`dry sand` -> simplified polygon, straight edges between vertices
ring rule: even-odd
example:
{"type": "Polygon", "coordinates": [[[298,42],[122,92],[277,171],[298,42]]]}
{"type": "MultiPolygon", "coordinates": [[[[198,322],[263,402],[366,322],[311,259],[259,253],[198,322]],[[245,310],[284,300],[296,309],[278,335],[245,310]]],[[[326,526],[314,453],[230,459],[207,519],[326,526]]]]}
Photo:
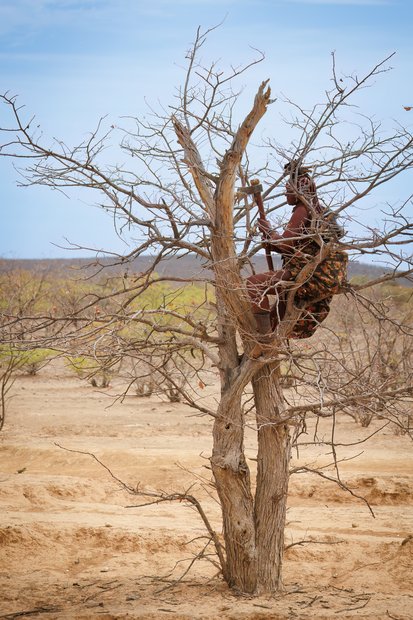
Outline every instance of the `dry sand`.
{"type": "MultiPolygon", "coordinates": [[[[51,365],[34,377],[19,377],[15,384],[4,430],[0,436],[0,618],[114,618],[233,619],[338,619],[357,618],[406,620],[413,617],[413,534],[412,511],[413,497],[412,442],[406,437],[396,437],[390,429],[374,436],[367,445],[340,447],[338,458],[359,457],[342,463],[342,475],[358,495],[362,494],[370,501],[376,518],[372,517],[365,503],[310,474],[292,476],[286,544],[310,539],[311,543],[293,546],[286,552],[284,573],[285,593],[276,597],[242,598],[229,591],[208,560],[198,561],[175,587],[167,587],[182,576],[190,560],[205,542],[202,522],[195,511],[181,503],[127,509],[139,499],[127,494],[92,457],[57,447],[94,453],[123,482],[149,490],[182,491],[195,484],[191,492],[199,497],[214,526],[219,530],[219,508],[201,479],[210,477],[207,458],[211,450],[211,419],[194,416],[188,407],[151,398],[129,397],[110,406],[119,386],[99,390],[51,365]]],[[[349,443],[372,432],[374,426],[362,430],[346,417],[339,424],[340,442],[349,443]]],[[[325,462],[331,458],[323,448],[310,449],[300,454],[301,462],[325,462]]],[[[247,433],[247,453],[254,471],[254,434],[247,433]]]]}

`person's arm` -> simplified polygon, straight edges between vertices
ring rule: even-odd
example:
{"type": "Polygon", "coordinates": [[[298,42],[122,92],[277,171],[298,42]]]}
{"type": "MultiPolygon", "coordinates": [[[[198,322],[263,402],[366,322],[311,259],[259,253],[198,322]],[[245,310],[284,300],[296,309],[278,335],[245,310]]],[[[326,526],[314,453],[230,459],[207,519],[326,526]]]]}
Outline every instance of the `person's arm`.
{"type": "Polygon", "coordinates": [[[303,227],[308,219],[308,212],[306,207],[302,204],[298,204],[294,209],[291,217],[282,235],[280,234],[270,228],[269,222],[265,219],[260,218],[258,224],[261,231],[268,239],[267,243],[271,244],[271,250],[281,253],[289,253],[293,250],[297,240],[297,237],[303,236],[303,227]]]}

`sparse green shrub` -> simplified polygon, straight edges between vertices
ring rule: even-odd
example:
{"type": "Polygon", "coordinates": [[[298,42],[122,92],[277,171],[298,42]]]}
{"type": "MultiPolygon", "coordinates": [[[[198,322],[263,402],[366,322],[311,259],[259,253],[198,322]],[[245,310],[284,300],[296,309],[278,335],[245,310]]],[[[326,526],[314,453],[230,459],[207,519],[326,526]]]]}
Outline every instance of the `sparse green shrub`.
{"type": "Polygon", "coordinates": [[[7,364],[10,359],[14,359],[14,368],[24,374],[32,375],[36,375],[40,369],[46,365],[60,353],[53,349],[43,348],[23,350],[13,347],[5,346],[0,349],[0,364],[7,364]]]}

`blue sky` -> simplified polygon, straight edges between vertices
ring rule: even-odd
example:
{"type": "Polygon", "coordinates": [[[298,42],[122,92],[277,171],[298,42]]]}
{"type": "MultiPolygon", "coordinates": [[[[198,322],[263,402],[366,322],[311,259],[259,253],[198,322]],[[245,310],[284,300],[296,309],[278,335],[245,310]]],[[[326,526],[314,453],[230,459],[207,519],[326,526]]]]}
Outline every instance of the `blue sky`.
{"type": "MultiPolygon", "coordinates": [[[[306,104],[318,102],[329,85],[332,50],[336,52],[338,66],[346,73],[362,73],[392,52],[398,52],[390,64],[395,68],[363,94],[364,109],[377,118],[407,122],[403,105],[412,105],[413,45],[412,41],[413,5],[409,0],[216,0],[151,0],[0,0],[0,90],[16,93],[29,114],[35,114],[46,137],[59,137],[71,145],[83,138],[106,113],[114,123],[123,115],[142,115],[146,110],[145,101],[171,103],[175,87],[182,82],[184,57],[198,26],[207,28],[224,20],[222,26],[211,34],[205,52],[207,58],[221,58],[224,65],[237,64],[254,56],[251,47],[264,51],[266,59],[244,77],[245,95],[252,98],[261,79],[270,78],[274,97],[281,93],[306,104]]],[[[69,245],[65,240],[90,248],[118,251],[127,250],[114,232],[111,219],[88,202],[84,195],[75,195],[69,200],[58,193],[41,187],[17,188],[18,176],[10,161],[0,158],[0,201],[1,207],[0,256],[6,258],[39,258],[90,255],[90,251],[77,252],[57,247],[69,245]]],[[[277,107],[275,103],[263,131],[277,132],[277,107]]],[[[5,106],[0,109],[0,127],[5,123],[5,106]]]]}

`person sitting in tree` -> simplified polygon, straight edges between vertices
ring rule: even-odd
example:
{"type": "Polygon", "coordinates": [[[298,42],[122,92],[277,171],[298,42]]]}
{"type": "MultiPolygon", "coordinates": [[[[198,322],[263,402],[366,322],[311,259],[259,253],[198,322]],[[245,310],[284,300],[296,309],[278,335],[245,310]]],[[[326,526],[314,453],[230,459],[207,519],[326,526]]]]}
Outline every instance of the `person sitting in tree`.
{"type": "MultiPolygon", "coordinates": [[[[306,338],[312,335],[317,327],[328,315],[332,296],[340,290],[346,281],[348,256],[333,243],[326,253],[326,244],[331,241],[337,241],[344,233],[332,218],[333,214],[319,201],[314,180],[309,175],[309,169],[290,162],[285,167],[285,172],[290,175],[285,192],[287,204],[293,206],[291,218],[281,235],[272,229],[267,219],[260,218],[258,224],[266,245],[282,256],[282,270],[270,271],[249,276],[246,283],[258,332],[263,336],[260,340],[262,345],[271,341],[271,334],[285,315],[287,290],[295,287],[294,304],[302,310],[301,316],[292,328],[289,338],[306,338]],[[294,287],[294,283],[298,276],[310,261],[314,264],[304,282],[294,287]],[[275,295],[277,299],[276,304],[270,305],[269,295],[275,295]]],[[[252,358],[259,356],[264,349],[259,343],[251,353],[252,358]]]]}

